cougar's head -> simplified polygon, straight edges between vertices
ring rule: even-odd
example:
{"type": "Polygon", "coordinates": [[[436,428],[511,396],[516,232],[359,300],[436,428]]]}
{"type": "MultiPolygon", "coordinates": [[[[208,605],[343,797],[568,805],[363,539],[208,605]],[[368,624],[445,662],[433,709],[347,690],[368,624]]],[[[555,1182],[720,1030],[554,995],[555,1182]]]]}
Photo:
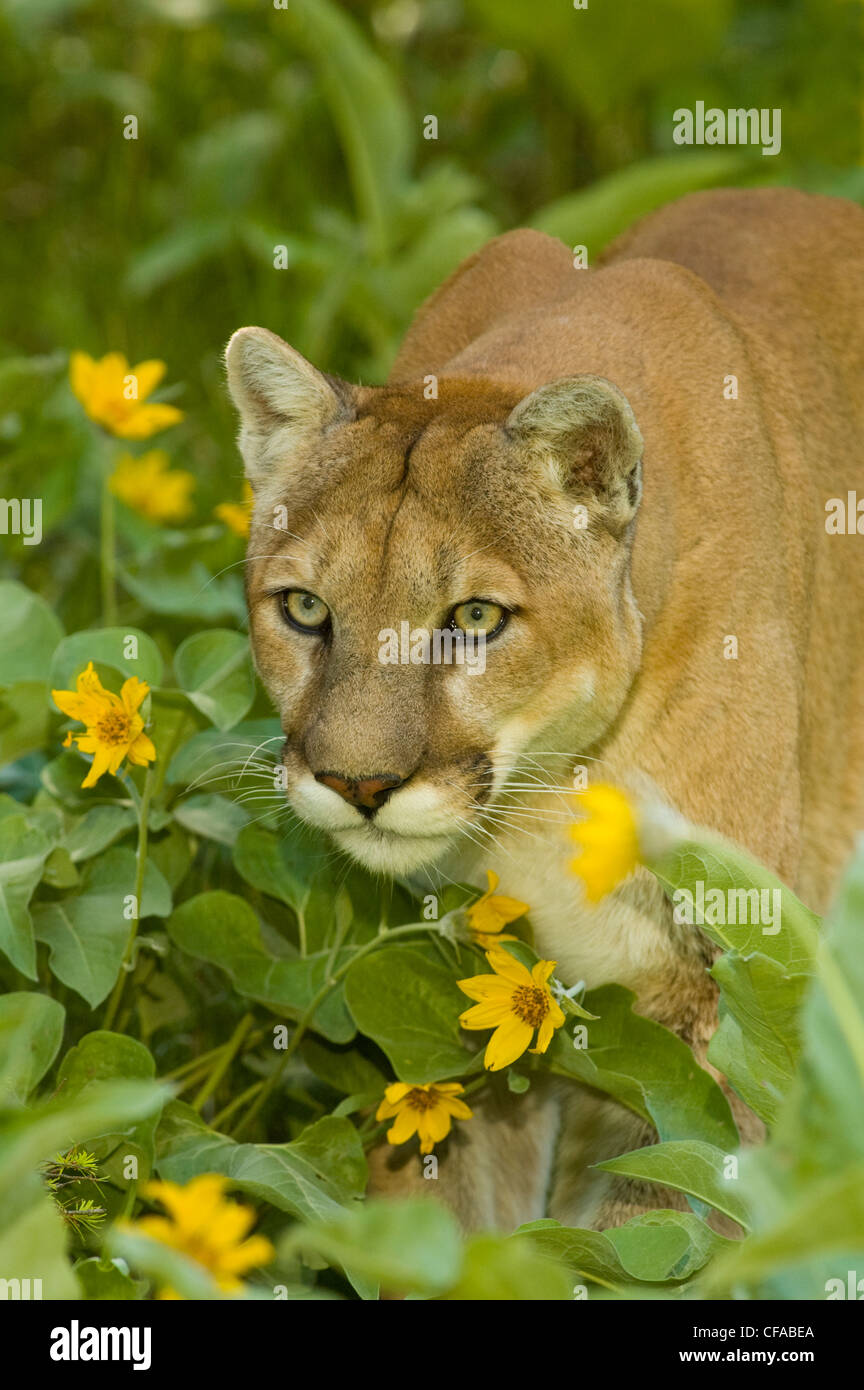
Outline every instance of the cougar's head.
{"type": "Polygon", "coordinates": [[[288,802],[302,819],[329,832],[337,844],[371,869],[403,874],[435,860],[489,813],[520,753],[558,736],[566,749],[586,748],[608,728],[622,704],[639,660],[640,626],[629,585],[629,550],[640,493],[641,439],[627,400],[609,381],[589,375],[554,381],[527,395],[481,376],[444,377],[426,380],[390,387],[356,388],[319,372],[279,338],[260,327],[236,332],[226,352],[230,390],[241,417],[240,445],[255,498],[246,572],[254,660],[282,719],[288,802]]]}

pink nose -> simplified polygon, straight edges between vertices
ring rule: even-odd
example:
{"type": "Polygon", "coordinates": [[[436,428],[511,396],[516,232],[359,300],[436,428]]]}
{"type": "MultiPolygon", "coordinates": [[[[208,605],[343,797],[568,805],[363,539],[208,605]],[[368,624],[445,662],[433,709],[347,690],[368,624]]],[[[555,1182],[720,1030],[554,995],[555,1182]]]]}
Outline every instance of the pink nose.
{"type": "Polygon", "coordinates": [[[383,806],[391,793],[401,785],[404,779],[394,775],[383,775],[361,778],[348,778],[335,773],[321,772],[315,774],[316,780],[337,792],[345,801],[361,810],[373,812],[383,806]]]}

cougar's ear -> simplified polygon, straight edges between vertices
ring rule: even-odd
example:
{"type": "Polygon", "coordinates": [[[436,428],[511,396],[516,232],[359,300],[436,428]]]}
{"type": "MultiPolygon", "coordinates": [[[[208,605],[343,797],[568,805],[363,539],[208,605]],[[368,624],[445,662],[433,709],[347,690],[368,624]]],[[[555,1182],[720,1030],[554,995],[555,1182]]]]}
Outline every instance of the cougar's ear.
{"type": "Polygon", "coordinates": [[[241,419],[239,443],[250,481],[254,485],[265,478],[290,443],[290,434],[312,435],[343,419],[351,419],[353,412],[352,388],[348,384],[320,372],[278,336],[261,327],[243,327],[233,334],[225,351],[229,390],[241,419]]]}
{"type": "Polygon", "coordinates": [[[523,399],[513,410],[506,425],[509,434],[550,469],[556,482],[574,499],[587,507],[614,535],[622,533],[635,516],[641,496],[641,463],[643,442],[630,405],[621,391],[603,377],[584,375],[550,382],[523,399]]]}

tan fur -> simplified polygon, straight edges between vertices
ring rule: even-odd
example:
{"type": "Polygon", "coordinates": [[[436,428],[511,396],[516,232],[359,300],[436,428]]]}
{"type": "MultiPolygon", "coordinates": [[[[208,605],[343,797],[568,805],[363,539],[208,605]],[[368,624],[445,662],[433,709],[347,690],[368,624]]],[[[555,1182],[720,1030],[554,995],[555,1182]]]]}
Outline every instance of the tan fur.
{"type": "MultiPolygon", "coordinates": [[[[705,972],[712,953],[697,931],[673,926],[668,906],[650,875],[640,875],[592,910],[569,871],[565,790],[576,762],[632,788],[656,787],[685,814],[747,845],[817,910],[824,909],[864,816],[864,667],[860,658],[864,597],[864,537],[826,535],[825,502],[861,487],[864,272],[864,214],[849,203],[777,190],[696,194],[648,218],[608,251],[599,270],[574,270],[566,247],[536,232],[511,232],[475,255],[420,309],[385,388],[350,389],[317,373],[271,335],[244,329],[229,346],[229,379],[244,422],[243,452],[257,493],[247,577],[255,658],[283,719],[290,802],[365,864],[394,873],[482,880],[487,864],[501,875],[501,890],[530,902],[538,947],[567,981],[620,982],[636,990],[640,1009],[679,1031],[702,1058],[716,1020],[716,993],[705,972]],[[482,677],[454,667],[382,666],[377,658],[380,628],[439,624],[454,604],[479,595],[515,610],[506,632],[489,644],[482,677]],[[310,775],[321,769],[355,778],[392,774],[408,779],[369,823],[310,775]],[[286,631],[272,592],[307,587],[331,606],[332,643],[286,631]],[[272,527],[278,505],[287,506],[290,534],[272,527]],[[424,378],[438,377],[438,400],[424,400],[424,378]],[[586,506],[588,528],[573,529],[574,506],[586,506]],[[723,659],[726,637],[738,638],[738,660],[723,659]],[[728,377],[737,377],[738,399],[723,399],[728,377]]],[[[472,1224],[511,1223],[547,1213],[578,1223],[612,1224],[659,1200],[657,1193],[589,1174],[585,1165],[648,1140],[640,1121],[604,1098],[551,1084],[521,1099],[498,1093],[443,1151],[439,1183],[423,1183],[417,1161],[380,1150],[373,1159],[377,1187],[436,1189],[472,1224]]],[[[759,1127],[737,1106],[746,1135],[759,1127]]]]}

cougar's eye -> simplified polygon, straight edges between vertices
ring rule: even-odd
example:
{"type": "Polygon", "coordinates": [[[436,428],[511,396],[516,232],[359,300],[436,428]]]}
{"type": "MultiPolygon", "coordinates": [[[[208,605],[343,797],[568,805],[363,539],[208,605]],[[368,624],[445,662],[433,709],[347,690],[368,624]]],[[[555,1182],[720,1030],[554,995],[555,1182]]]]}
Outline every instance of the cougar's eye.
{"type": "Polygon", "coordinates": [[[485,636],[487,640],[500,632],[506,624],[509,614],[502,606],[494,602],[478,599],[470,599],[453,609],[448,623],[453,629],[485,636]]]}
{"type": "Polygon", "coordinates": [[[281,595],[281,602],[283,614],[287,622],[296,629],[311,633],[323,631],[328,625],[330,618],[330,610],[322,600],[310,592],[297,590],[284,590],[281,595]]]}

